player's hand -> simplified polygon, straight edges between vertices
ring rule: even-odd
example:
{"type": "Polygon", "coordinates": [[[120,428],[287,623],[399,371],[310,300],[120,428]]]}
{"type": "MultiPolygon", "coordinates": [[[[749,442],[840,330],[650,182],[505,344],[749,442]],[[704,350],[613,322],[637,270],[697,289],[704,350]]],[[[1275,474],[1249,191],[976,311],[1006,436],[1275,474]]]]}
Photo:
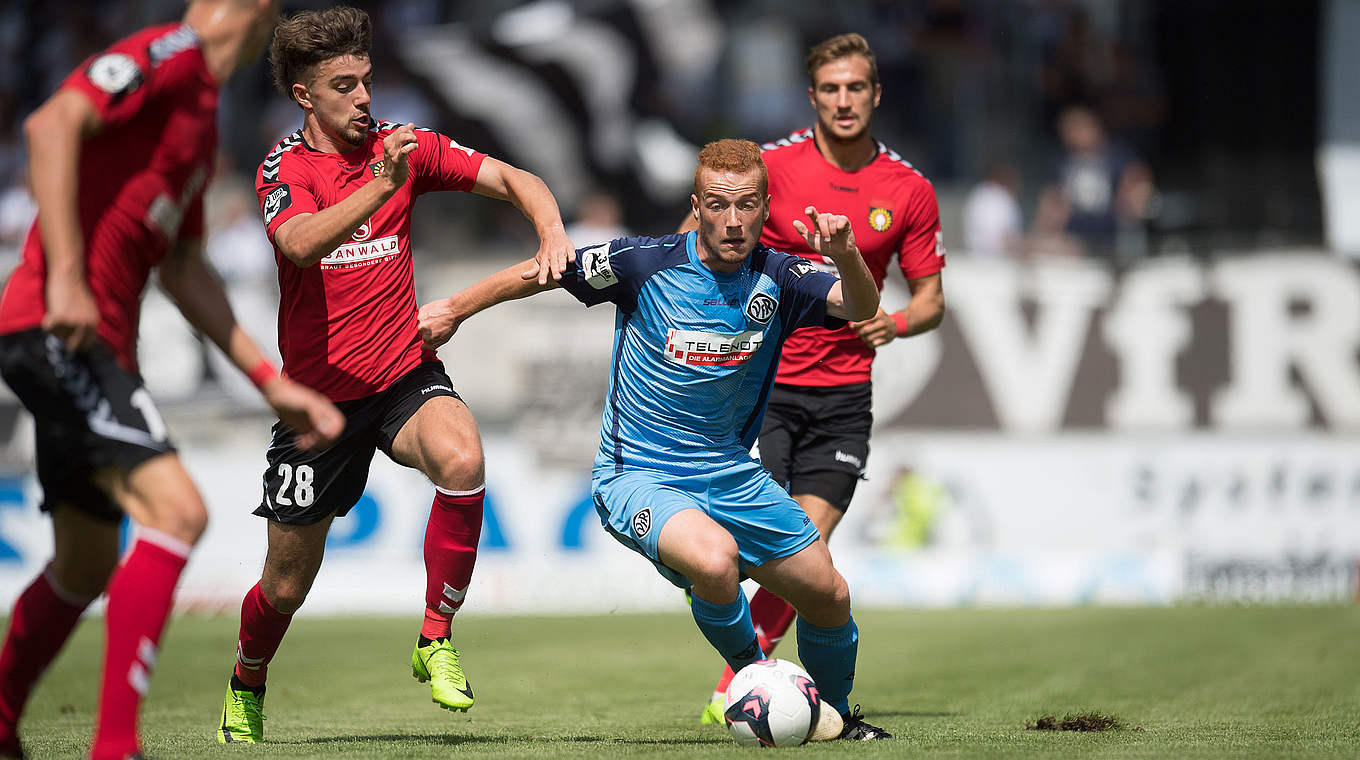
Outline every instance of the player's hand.
{"type": "Polygon", "coordinates": [[[378,176],[392,183],[393,188],[402,187],[409,175],[409,163],[406,157],[418,147],[418,141],[413,127],[409,124],[404,124],[383,139],[384,164],[378,176]]]}
{"type": "Polygon", "coordinates": [[[100,318],[98,308],[90,289],[83,279],[53,276],[48,278],[46,289],[46,311],[42,324],[44,330],[62,340],[69,351],[75,352],[87,349],[95,339],[100,318]]]}
{"type": "Polygon", "coordinates": [[[877,314],[869,320],[850,322],[849,327],[854,330],[865,344],[872,348],[880,347],[896,339],[896,324],[890,315],[880,307],[877,314]]]}
{"type": "Polygon", "coordinates": [[[446,343],[456,332],[464,318],[454,312],[449,299],[441,299],[426,304],[418,310],[418,330],[424,342],[424,349],[434,350],[446,343]]]}
{"type": "Polygon", "coordinates": [[[554,280],[560,280],[568,264],[575,261],[575,250],[570,240],[563,231],[555,230],[542,238],[532,265],[520,274],[525,281],[537,278],[539,285],[547,285],[549,275],[554,280]]]}
{"type": "Polygon", "coordinates": [[[327,398],[311,389],[280,376],[265,384],[262,390],[264,397],[283,423],[293,431],[297,446],[304,450],[322,449],[328,447],[339,437],[345,426],[345,417],[327,398]]]}
{"type": "Polygon", "coordinates": [[[850,221],[846,216],[827,213],[818,213],[815,207],[808,205],[804,211],[808,218],[808,223],[795,219],[792,224],[811,249],[835,262],[849,256],[858,254],[850,221]]]}

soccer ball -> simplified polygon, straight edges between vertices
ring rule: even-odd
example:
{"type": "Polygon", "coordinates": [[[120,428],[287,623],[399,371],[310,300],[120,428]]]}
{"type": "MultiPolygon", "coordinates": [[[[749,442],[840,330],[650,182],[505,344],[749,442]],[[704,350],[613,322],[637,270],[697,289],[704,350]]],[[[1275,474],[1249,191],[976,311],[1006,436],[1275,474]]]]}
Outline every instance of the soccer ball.
{"type": "Polygon", "coordinates": [[[750,746],[787,747],[805,744],[818,724],[822,704],[817,687],[807,673],[796,664],[782,659],[766,659],[747,665],[733,678],[726,692],[724,703],[725,720],[731,734],[738,743],[750,746]]]}

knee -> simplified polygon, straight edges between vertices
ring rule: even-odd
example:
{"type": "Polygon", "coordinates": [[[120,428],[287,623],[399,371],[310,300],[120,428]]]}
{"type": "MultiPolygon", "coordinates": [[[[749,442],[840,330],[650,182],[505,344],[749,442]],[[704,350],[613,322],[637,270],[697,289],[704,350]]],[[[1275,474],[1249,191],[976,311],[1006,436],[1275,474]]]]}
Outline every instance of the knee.
{"type": "Polygon", "coordinates": [[[282,572],[268,575],[262,580],[261,589],[269,603],[274,609],[283,614],[290,615],[297,611],[304,602],[311,586],[311,578],[302,574],[282,572]]]}
{"type": "Polygon", "coordinates": [[[837,571],[827,578],[825,582],[809,589],[799,613],[810,621],[817,625],[832,626],[843,624],[850,614],[850,596],[847,583],[837,571]]]}
{"type": "Polygon", "coordinates": [[[191,497],[183,497],[170,504],[152,510],[153,515],[150,523],[145,526],[179,539],[191,545],[196,544],[206,529],[209,518],[207,510],[201,499],[195,495],[191,497]]]}
{"type": "Polygon", "coordinates": [[[459,491],[471,490],[483,485],[485,480],[483,455],[479,446],[466,447],[449,445],[440,447],[427,459],[430,463],[426,474],[435,485],[446,490],[459,491]]]}
{"type": "Polygon", "coordinates": [[[59,553],[55,555],[48,568],[52,579],[61,590],[72,596],[93,599],[104,591],[117,563],[117,552],[94,552],[86,553],[79,557],[64,556],[59,553]]]}
{"type": "Polygon", "coordinates": [[[738,566],[738,551],[735,541],[729,536],[724,536],[724,540],[712,540],[698,550],[693,558],[689,574],[690,580],[699,587],[714,589],[736,590],[740,580],[738,566]]]}
{"type": "Polygon", "coordinates": [[[828,608],[840,613],[849,613],[851,602],[848,584],[840,574],[836,572],[833,584],[827,596],[826,601],[828,608]]]}
{"type": "Polygon", "coordinates": [[[264,570],[260,583],[261,589],[269,603],[278,611],[285,614],[292,614],[302,606],[311,588],[320,564],[320,557],[303,557],[280,560],[272,556],[267,556],[264,570]]]}

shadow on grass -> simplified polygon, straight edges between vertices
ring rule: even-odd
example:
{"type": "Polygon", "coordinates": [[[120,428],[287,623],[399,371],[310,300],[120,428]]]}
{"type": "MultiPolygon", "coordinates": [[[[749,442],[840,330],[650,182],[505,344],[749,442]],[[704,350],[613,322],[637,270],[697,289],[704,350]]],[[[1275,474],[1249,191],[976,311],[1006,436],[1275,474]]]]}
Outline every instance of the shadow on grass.
{"type": "Polygon", "coordinates": [[[872,713],[866,712],[866,717],[895,717],[918,718],[934,718],[957,717],[964,715],[964,713],[958,712],[934,711],[899,711],[873,710],[872,713]]]}
{"type": "Polygon", "coordinates": [[[305,745],[347,744],[369,742],[409,742],[452,745],[465,744],[508,744],[512,739],[505,737],[440,734],[389,733],[383,734],[330,736],[288,740],[270,740],[270,744],[305,745]]]}
{"type": "Polygon", "coordinates": [[[631,745],[699,745],[731,743],[728,737],[716,737],[691,739],[679,738],[654,738],[640,739],[611,736],[578,735],[574,736],[529,736],[515,737],[436,734],[390,734],[381,734],[317,737],[287,741],[271,741],[270,743],[294,745],[319,745],[369,743],[410,742],[443,745],[480,744],[504,745],[514,743],[542,741],[631,745]]]}

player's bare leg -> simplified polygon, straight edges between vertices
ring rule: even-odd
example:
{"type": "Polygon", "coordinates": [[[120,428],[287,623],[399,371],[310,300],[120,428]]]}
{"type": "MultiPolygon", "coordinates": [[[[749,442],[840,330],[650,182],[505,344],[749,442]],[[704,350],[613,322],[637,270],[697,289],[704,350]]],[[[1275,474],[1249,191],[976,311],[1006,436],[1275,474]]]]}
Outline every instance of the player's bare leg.
{"type": "Polygon", "coordinates": [[[658,554],[663,564],[687,578],[692,584],[691,612],[702,633],[734,670],[764,657],[755,637],[746,598],[739,585],[738,548],[734,537],[699,509],[683,509],[671,516],[662,527],[658,539],[658,554]]]}
{"type": "Polygon", "coordinates": [[[392,447],[395,460],[423,471],[436,487],[423,547],[427,578],[424,618],[412,658],[412,674],[419,682],[430,682],[432,701],[447,709],[465,711],[475,703],[472,689],[462,669],[460,654],[451,641],[451,620],[464,603],[475,565],[482,521],[485,490],[484,462],[479,432],[473,416],[460,399],[440,395],[425,402],[395,436],[392,447]]]}
{"type": "Polygon", "coordinates": [[[118,524],[106,519],[100,519],[68,504],[57,504],[51,510],[55,552],[51,561],[18,598],[11,614],[8,633],[0,654],[0,757],[19,757],[21,751],[17,734],[17,725],[32,688],[65,643],[83,611],[104,589],[117,561],[118,524]]]}
{"type": "Polygon", "coordinates": [[[172,604],[174,590],[192,547],[207,526],[208,514],[198,491],[175,453],[157,455],[126,473],[110,473],[103,482],[127,515],[137,524],[136,539],[108,583],[105,621],[107,636],[105,665],[91,759],[122,758],[138,753],[137,714],[140,702],[148,690],[160,638],[172,604]]]}
{"type": "Polygon", "coordinates": [[[98,518],[73,506],[64,504],[55,507],[52,511],[54,542],[54,555],[48,569],[52,577],[67,593],[78,596],[94,598],[103,592],[118,561],[119,524],[108,520],[98,518]]]}
{"type": "Polygon", "coordinates": [[[322,563],[327,535],[334,516],[329,515],[312,525],[290,525],[271,520],[267,524],[267,553],[260,581],[246,593],[242,603],[236,663],[227,689],[217,733],[218,743],[256,743],[263,740],[263,705],[269,663],[275,655],[296,611],[302,606],[322,563]]]}
{"type": "Polygon", "coordinates": [[[791,603],[805,620],[821,627],[834,627],[846,624],[850,618],[850,601],[848,585],[833,565],[826,541],[819,539],[793,555],[776,559],[748,569],[748,575],[762,585],[791,603]]]}
{"type": "Polygon", "coordinates": [[[334,515],[330,515],[312,525],[290,525],[270,520],[267,524],[267,551],[259,587],[272,607],[280,613],[291,616],[302,606],[314,582],[324,558],[325,543],[334,515]]]}
{"type": "Polygon", "coordinates": [[[400,463],[421,470],[436,486],[449,490],[472,490],[482,485],[485,479],[483,454],[479,430],[472,413],[462,401],[450,396],[438,396],[424,403],[395,436],[392,448],[395,459],[400,463]]]}
{"type": "Polygon", "coordinates": [[[800,658],[804,666],[817,684],[825,704],[835,708],[844,720],[840,739],[875,739],[892,738],[888,732],[864,722],[857,712],[851,713],[848,702],[854,675],[858,644],[858,630],[851,614],[848,586],[833,564],[825,541],[820,539],[793,555],[771,561],[748,570],[748,574],[764,587],[792,603],[799,615],[797,632],[800,658]]]}

